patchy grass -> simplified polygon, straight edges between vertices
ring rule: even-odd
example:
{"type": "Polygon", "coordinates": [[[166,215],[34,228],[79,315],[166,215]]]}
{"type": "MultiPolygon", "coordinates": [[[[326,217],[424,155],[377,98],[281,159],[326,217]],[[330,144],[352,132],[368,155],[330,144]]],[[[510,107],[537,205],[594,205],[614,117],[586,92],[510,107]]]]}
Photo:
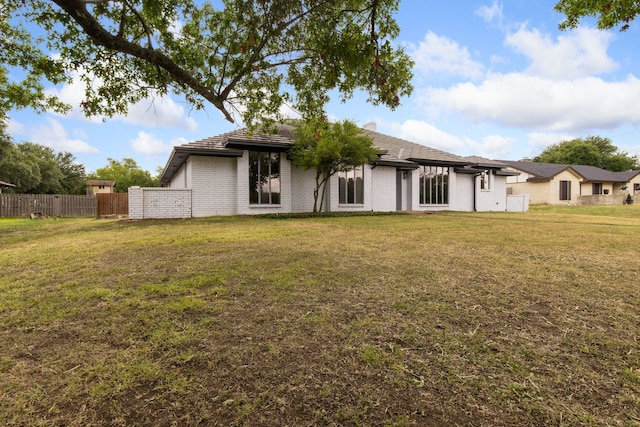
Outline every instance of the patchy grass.
{"type": "Polygon", "coordinates": [[[0,425],[68,426],[109,425],[362,425],[399,426],[426,425],[640,425],[640,256],[640,205],[589,208],[534,207],[529,213],[452,213],[329,218],[216,218],[168,221],[58,220],[0,220],[0,425]]]}

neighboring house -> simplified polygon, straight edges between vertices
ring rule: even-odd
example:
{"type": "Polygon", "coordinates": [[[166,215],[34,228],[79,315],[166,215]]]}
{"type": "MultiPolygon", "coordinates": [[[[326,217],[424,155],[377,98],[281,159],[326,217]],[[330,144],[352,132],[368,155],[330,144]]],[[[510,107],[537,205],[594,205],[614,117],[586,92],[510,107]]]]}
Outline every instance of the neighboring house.
{"type": "Polygon", "coordinates": [[[13,184],[2,181],[0,181],[0,193],[2,193],[2,189],[5,188],[15,187],[15,185],[13,184]]]}
{"type": "Polygon", "coordinates": [[[592,166],[543,163],[526,161],[503,161],[511,170],[521,173],[517,176],[507,178],[508,193],[513,194],[529,194],[531,204],[547,204],[552,205],[565,204],[570,205],[593,204],[622,204],[628,195],[640,194],[640,170],[623,172],[613,172],[592,166]]]}
{"type": "Polygon", "coordinates": [[[115,181],[111,180],[87,180],[87,195],[94,195],[100,193],[114,193],[115,181]]]}
{"type": "MultiPolygon", "coordinates": [[[[249,135],[245,129],[235,131],[174,147],[169,159],[160,177],[164,192],[158,191],[154,197],[139,197],[157,211],[161,204],[181,207],[171,215],[184,216],[184,205],[190,204],[190,216],[197,217],[221,215],[303,212],[312,212],[316,171],[294,166],[286,154],[294,140],[294,128],[282,125],[275,135],[249,135]],[[190,189],[190,199],[171,199],[165,191],[190,189]]],[[[511,174],[503,163],[477,158],[465,158],[367,129],[363,129],[379,150],[379,156],[374,162],[333,176],[328,183],[324,205],[325,211],[433,211],[442,210],[465,211],[503,211],[507,210],[506,177],[511,174]]],[[[142,189],[132,188],[130,192],[130,207],[132,194],[142,189]]],[[[140,217],[141,213],[135,213],[132,217],[140,217]]]]}

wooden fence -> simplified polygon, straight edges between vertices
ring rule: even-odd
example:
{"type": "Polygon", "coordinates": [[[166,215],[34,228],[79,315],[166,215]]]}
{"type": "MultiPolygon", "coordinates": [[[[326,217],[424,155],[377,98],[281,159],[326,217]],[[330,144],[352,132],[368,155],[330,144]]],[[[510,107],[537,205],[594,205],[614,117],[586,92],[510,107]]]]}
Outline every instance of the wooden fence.
{"type": "Polygon", "coordinates": [[[97,216],[120,215],[128,215],[128,193],[97,193],[95,195],[97,199],[97,216]]]}
{"type": "Polygon", "coordinates": [[[96,216],[97,212],[97,201],[94,196],[76,195],[23,194],[0,194],[0,217],[27,217],[33,214],[39,214],[48,216],[63,217],[83,217],[96,216]]]}

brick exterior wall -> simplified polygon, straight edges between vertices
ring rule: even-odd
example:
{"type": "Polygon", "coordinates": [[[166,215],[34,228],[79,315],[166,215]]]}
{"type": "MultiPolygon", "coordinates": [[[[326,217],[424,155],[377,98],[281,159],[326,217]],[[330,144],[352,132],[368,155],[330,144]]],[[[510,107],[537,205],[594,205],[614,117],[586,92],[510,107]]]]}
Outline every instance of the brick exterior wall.
{"type": "MultiPolygon", "coordinates": [[[[281,203],[277,205],[250,205],[249,200],[249,187],[248,182],[249,170],[248,151],[241,157],[221,157],[191,156],[174,177],[166,190],[190,190],[191,216],[198,217],[225,215],[249,215],[270,213],[311,212],[313,208],[313,192],[315,185],[315,171],[296,167],[288,160],[284,152],[281,156],[280,169],[281,203]]],[[[452,167],[449,179],[449,205],[419,205],[419,170],[407,171],[407,176],[402,180],[403,210],[435,211],[439,210],[474,211],[473,193],[475,184],[478,199],[475,208],[480,211],[507,211],[506,187],[507,183],[506,177],[492,175],[491,190],[482,192],[479,188],[479,180],[475,180],[473,175],[454,173],[452,167]]],[[[360,205],[339,204],[338,175],[333,175],[328,184],[324,211],[396,211],[397,172],[394,167],[379,166],[374,168],[367,164],[364,168],[364,203],[360,205]]],[[[156,196],[157,203],[140,205],[138,191],[130,192],[130,218],[148,217],[147,213],[150,209],[156,216],[164,213],[159,209],[155,210],[160,199],[156,196]]],[[[166,212],[167,217],[181,217],[186,214],[175,207],[166,212]]],[[[169,205],[179,203],[174,200],[166,200],[169,205]]],[[[515,187],[521,184],[511,184],[515,187]]]]}
{"type": "Polygon", "coordinates": [[[304,168],[292,166],[291,171],[291,208],[292,212],[312,212],[313,209],[314,199],[313,193],[315,188],[315,171],[313,170],[305,171],[304,168]]]}
{"type": "Polygon", "coordinates": [[[163,218],[188,218],[192,216],[191,208],[192,202],[192,195],[191,190],[185,189],[159,188],[151,188],[131,187],[128,190],[129,202],[129,218],[134,219],[163,218]]]}
{"type": "MultiPolygon", "coordinates": [[[[369,195],[365,194],[365,202],[368,195],[371,200],[371,210],[381,212],[388,212],[396,210],[396,169],[392,167],[387,167],[379,166],[371,171],[370,178],[371,185],[369,195]]],[[[405,199],[406,197],[406,187],[402,187],[405,191],[405,199]]]]}
{"type": "Polygon", "coordinates": [[[192,191],[192,217],[202,217],[222,215],[235,215],[239,213],[237,206],[243,182],[248,182],[248,174],[242,182],[237,179],[239,158],[216,157],[191,156],[187,163],[187,173],[191,176],[189,181],[192,191]]]}

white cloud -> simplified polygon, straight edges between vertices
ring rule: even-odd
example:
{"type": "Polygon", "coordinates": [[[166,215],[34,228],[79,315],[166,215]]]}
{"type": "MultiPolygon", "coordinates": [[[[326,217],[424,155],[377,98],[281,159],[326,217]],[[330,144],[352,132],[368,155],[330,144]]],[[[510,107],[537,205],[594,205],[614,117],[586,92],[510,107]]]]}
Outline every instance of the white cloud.
{"type": "Polygon", "coordinates": [[[455,136],[441,130],[429,123],[422,121],[409,119],[401,123],[395,123],[391,124],[394,134],[401,138],[435,148],[451,152],[464,149],[469,143],[468,139],[455,136]]]}
{"type": "Polygon", "coordinates": [[[503,18],[503,5],[495,0],[490,7],[485,5],[480,7],[475,11],[476,15],[480,16],[484,20],[489,23],[496,22],[501,25],[503,18]]]}
{"type": "Polygon", "coordinates": [[[492,121],[503,125],[558,132],[572,132],[597,128],[612,128],[624,123],[640,123],[640,105],[637,101],[640,97],[640,80],[632,76],[621,82],[607,82],[599,78],[587,77],[578,79],[557,81],[518,73],[509,74],[493,74],[480,84],[462,83],[446,89],[430,88],[421,93],[421,99],[427,112],[434,114],[446,112],[456,112],[468,119],[476,122],[492,121]]]}
{"type": "Polygon", "coordinates": [[[177,104],[169,96],[159,96],[155,95],[140,101],[130,107],[127,116],[117,117],[127,123],[152,127],[161,126],[196,131],[198,127],[197,122],[191,117],[185,116],[185,112],[183,107],[177,104]]]}
{"type": "Polygon", "coordinates": [[[411,55],[415,62],[415,69],[427,75],[438,74],[456,76],[460,76],[471,79],[477,79],[483,76],[484,68],[482,64],[473,60],[467,48],[459,46],[457,42],[445,37],[439,36],[429,31],[422,42],[416,47],[411,44],[410,48],[412,51],[411,55]]]}
{"type": "Polygon", "coordinates": [[[528,144],[531,150],[531,156],[535,156],[542,153],[546,148],[553,144],[574,139],[575,137],[574,135],[565,133],[547,133],[534,132],[527,134],[528,144]]]}
{"type": "Polygon", "coordinates": [[[612,33],[588,28],[581,28],[558,37],[557,42],[551,39],[549,35],[543,34],[537,29],[530,30],[523,25],[517,32],[507,35],[505,41],[506,45],[512,47],[515,51],[528,57],[531,61],[527,74],[556,79],[567,79],[579,77],[591,76],[615,70],[618,65],[607,55],[607,50],[613,37],[612,33]]]}
{"type": "Polygon", "coordinates": [[[25,131],[25,127],[20,123],[10,118],[9,119],[7,123],[7,130],[8,134],[12,135],[16,135],[23,134],[25,131]]]}
{"type": "MultiPolygon", "coordinates": [[[[117,115],[113,119],[136,125],[142,125],[150,127],[155,127],[159,126],[177,128],[192,131],[196,131],[198,127],[197,123],[193,118],[186,116],[184,107],[176,103],[170,96],[153,95],[130,106],[127,116],[117,115]]],[[[65,116],[84,120],[94,123],[99,123],[104,120],[100,117],[86,117],[80,106],[85,97],[85,90],[78,73],[74,73],[74,83],[64,85],[58,88],[51,88],[47,90],[48,94],[57,96],[64,102],[72,106],[72,111],[65,116]]],[[[95,79],[97,86],[100,79],[95,79]]]]}
{"type": "MultiPolygon", "coordinates": [[[[80,138],[72,138],[60,122],[52,118],[47,118],[46,123],[34,128],[27,128],[26,133],[34,143],[47,146],[57,151],[65,151],[73,153],[98,153],[99,150],[80,138]]],[[[78,135],[81,137],[84,135],[78,135]]]]}
{"type": "Polygon", "coordinates": [[[484,157],[492,159],[498,159],[503,158],[510,153],[515,139],[510,137],[506,137],[501,135],[489,135],[484,137],[480,143],[472,142],[469,144],[472,151],[484,157]]]}
{"type": "Polygon", "coordinates": [[[170,153],[173,146],[186,143],[188,141],[182,137],[174,140],[169,143],[165,143],[160,139],[146,132],[139,131],[136,139],[130,141],[131,146],[136,152],[147,155],[153,155],[166,154],[170,153]]]}

